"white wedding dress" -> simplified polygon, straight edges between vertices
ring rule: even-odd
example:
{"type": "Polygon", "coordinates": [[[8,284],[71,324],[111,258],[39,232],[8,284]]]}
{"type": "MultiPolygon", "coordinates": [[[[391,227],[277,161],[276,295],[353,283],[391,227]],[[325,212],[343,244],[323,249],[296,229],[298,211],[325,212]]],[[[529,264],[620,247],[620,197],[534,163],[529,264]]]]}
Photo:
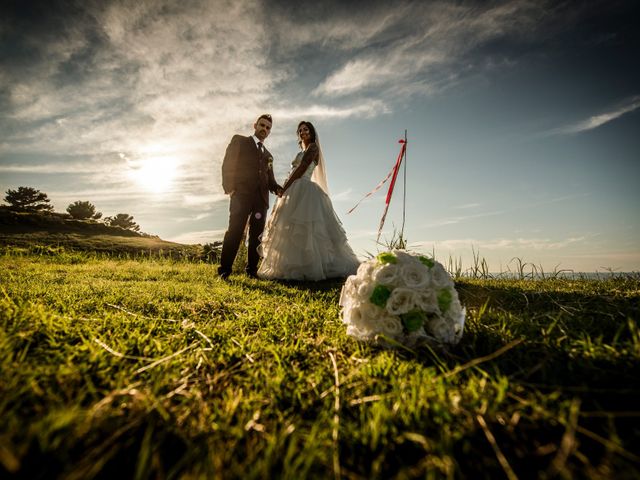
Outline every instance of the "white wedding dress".
{"type": "MultiPolygon", "coordinates": [[[[360,262],[349,245],[343,227],[334,210],[330,198],[322,187],[312,180],[315,163],[311,162],[304,174],[292,184],[276,203],[265,229],[259,250],[263,259],[258,271],[258,277],[268,279],[304,280],[315,281],[331,278],[345,277],[355,273],[360,262]]],[[[304,152],[300,152],[292,163],[292,172],[300,165],[304,152]]]]}

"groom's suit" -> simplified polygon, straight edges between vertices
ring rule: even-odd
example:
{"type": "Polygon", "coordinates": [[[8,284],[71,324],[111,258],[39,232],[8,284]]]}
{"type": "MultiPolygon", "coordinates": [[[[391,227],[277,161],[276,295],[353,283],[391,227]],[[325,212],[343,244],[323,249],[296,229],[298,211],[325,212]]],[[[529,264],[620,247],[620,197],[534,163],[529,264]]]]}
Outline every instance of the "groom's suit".
{"type": "Polygon", "coordinates": [[[281,188],[275,180],[272,167],[272,156],[266,148],[261,152],[252,136],[235,135],[227,148],[222,166],[222,183],[224,192],[231,195],[230,203],[229,226],[224,238],[219,274],[224,276],[230,273],[249,217],[249,233],[248,258],[246,270],[249,275],[256,275],[259,257],[257,249],[260,244],[260,238],[264,229],[266,216],[269,205],[269,191],[276,193],[281,188]]]}

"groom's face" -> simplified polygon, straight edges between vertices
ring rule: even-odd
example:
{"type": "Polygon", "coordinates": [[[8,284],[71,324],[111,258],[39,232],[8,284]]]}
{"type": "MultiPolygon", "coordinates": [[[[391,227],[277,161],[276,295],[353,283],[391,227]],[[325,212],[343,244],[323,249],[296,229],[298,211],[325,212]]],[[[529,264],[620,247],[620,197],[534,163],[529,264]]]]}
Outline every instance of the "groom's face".
{"type": "Polygon", "coordinates": [[[254,125],[255,135],[260,141],[264,141],[271,131],[272,123],[268,121],[268,120],[264,118],[260,118],[254,125]]]}

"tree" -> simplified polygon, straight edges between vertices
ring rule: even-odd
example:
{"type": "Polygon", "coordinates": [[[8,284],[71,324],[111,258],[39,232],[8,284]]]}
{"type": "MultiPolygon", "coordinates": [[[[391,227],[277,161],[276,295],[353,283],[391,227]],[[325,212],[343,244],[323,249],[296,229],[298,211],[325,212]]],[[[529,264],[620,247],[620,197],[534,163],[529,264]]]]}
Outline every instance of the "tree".
{"type": "Polygon", "coordinates": [[[140,226],[134,221],[132,216],[125,213],[118,213],[116,216],[104,218],[106,223],[111,226],[115,226],[134,231],[138,232],[140,230],[140,226]]]}
{"type": "Polygon", "coordinates": [[[66,210],[74,219],[94,219],[96,220],[102,217],[102,212],[97,212],[94,205],[87,201],[76,201],[68,206],[66,210]]]}
{"type": "Polygon", "coordinates": [[[52,212],[54,208],[51,204],[47,194],[31,187],[20,187],[16,190],[7,189],[6,194],[4,199],[9,205],[12,210],[26,212],[52,212]]]}

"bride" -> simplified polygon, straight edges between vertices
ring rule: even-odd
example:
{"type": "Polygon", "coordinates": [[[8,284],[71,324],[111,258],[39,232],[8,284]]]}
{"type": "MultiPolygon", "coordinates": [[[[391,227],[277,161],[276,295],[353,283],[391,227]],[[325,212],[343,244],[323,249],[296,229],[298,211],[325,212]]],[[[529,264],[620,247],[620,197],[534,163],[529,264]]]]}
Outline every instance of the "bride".
{"type": "Polygon", "coordinates": [[[260,248],[263,259],[258,272],[259,277],[267,279],[306,280],[316,281],[331,278],[345,277],[356,272],[359,261],[347,241],[346,234],[333,208],[328,192],[324,161],[314,126],[310,122],[302,121],[297,128],[298,142],[302,150],[292,162],[292,170],[275,205],[266,227],[260,248]]]}

